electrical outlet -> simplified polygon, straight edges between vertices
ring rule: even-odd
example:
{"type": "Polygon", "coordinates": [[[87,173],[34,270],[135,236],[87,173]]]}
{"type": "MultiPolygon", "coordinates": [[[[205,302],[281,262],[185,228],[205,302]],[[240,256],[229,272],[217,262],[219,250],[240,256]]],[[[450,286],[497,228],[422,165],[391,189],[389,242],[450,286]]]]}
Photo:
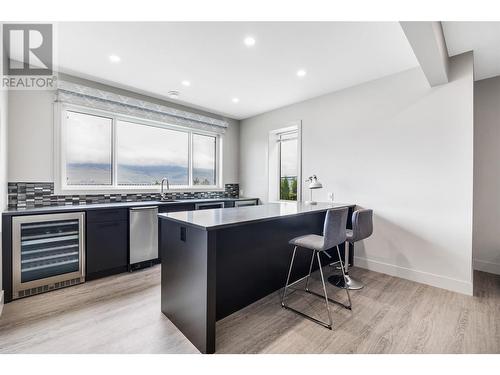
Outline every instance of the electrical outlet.
{"type": "Polygon", "coordinates": [[[333,192],[329,192],[328,195],[328,199],[333,202],[334,200],[334,194],[333,192]]]}

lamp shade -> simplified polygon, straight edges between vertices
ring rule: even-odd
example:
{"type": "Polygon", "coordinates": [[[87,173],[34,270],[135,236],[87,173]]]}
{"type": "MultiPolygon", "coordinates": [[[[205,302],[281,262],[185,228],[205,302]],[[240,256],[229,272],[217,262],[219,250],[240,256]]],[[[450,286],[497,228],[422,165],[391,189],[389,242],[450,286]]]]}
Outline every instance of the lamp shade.
{"type": "Polygon", "coordinates": [[[308,182],[309,182],[308,187],[309,190],[310,188],[310,200],[306,201],[305,204],[311,205],[315,205],[318,203],[314,201],[313,202],[312,195],[313,195],[312,190],[315,189],[319,189],[323,187],[321,183],[322,182],[319,182],[316,175],[312,175],[305,181],[308,182]]]}
{"type": "Polygon", "coordinates": [[[318,189],[323,187],[321,183],[315,179],[309,184],[308,188],[311,189],[318,189]]]}

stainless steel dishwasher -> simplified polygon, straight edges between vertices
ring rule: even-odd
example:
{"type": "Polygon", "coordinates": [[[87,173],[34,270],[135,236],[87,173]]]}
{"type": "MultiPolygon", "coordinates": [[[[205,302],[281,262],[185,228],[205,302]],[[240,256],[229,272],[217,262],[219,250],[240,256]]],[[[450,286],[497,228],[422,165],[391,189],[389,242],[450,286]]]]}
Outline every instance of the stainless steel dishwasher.
{"type": "Polygon", "coordinates": [[[154,260],[158,258],[158,206],[145,206],[143,207],[134,207],[129,209],[130,237],[130,249],[129,270],[135,269],[147,264],[152,265],[154,260]]]}

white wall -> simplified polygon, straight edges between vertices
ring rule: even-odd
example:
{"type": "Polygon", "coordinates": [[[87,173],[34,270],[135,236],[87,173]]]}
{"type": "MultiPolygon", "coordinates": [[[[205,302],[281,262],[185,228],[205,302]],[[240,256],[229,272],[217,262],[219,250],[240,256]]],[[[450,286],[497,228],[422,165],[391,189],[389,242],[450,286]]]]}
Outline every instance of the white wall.
{"type": "Polygon", "coordinates": [[[475,82],[474,111],[474,228],[473,237],[474,259],[474,268],[487,272],[500,274],[500,237],[498,233],[498,225],[500,221],[500,96],[500,77],[496,77],[475,82]]]}
{"type": "Polygon", "coordinates": [[[317,174],[325,189],[315,190],[315,200],[327,200],[328,192],[335,192],[335,201],[352,203],[375,209],[375,231],[372,237],[355,247],[355,263],[360,266],[468,294],[472,292],[473,103],[473,59],[471,53],[454,57],[451,62],[450,83],[430,89],[420,67],[371,82],[272,111],[241,122],[240,185],[246,195],[267,200],[268,179],[266,153],[268,132],[295,120],[302,120],[302,160],[303,176],[317,174]]]}
{"type": "Polygon", "coordinates": [[[9,100],[8,159],[8,181],[17,182],[48,182],[53,180],[53,109],[54,93],[49,91],[23,91],[19,90],[9,92],[9,100]]]}
{"type": "MultiPolygon", "coordinates": [[[[7,120],[8,98],[7,92],[4,90],[0,90],[0,211],[3,211],[7,205],[7,120]]],[[[2,308],[1,304],[3,292],[2,281],[2,246],[1,242],[2,234],[2,219],[0,214],[0,313],[1,315],[2,308]]]]}
{"type": "MultiPolygon", "coordinates": [[[[48,91],[11,91],[9,95],[9,128],[8,141],[10,146],[8,150],[8,181],[17,182],[48,182],[54,180],[53,161],[53,110],[54,92],[48,91]]],[[[224,183],[238,183],[239,149],[239,121],[227,119],[229,126],[224,136],[223,147],[224,160],[223,165],[223,177],[224,183]]],[[[117,93],[177,108],[186,109],[190,111],[220,118],[219,116],[195,109],[174,104],[150,97],[89,81],[61,74],[60,78],[117,93]]]]}

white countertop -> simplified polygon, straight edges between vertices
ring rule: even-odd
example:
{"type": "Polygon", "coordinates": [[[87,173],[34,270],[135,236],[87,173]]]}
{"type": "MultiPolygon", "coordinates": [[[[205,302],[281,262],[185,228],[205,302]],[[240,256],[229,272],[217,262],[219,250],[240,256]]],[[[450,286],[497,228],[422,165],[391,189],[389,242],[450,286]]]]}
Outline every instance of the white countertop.
{"type": "Polygon", "coordinates": [[[287,202],[285,203],[273,203],[255,206],[203,210],[195,211],[165,213],[159,214],[159,218],[177,222],[207,230],[219,229],[225,227],[243,224],[253,222],[265,221],[279,218],[325,211],[329,209],[345,207],[352,207],[356,204],[350,204],[326,202],[319,202],[315,205],[308,205],[302,202],[287,202]]]}

